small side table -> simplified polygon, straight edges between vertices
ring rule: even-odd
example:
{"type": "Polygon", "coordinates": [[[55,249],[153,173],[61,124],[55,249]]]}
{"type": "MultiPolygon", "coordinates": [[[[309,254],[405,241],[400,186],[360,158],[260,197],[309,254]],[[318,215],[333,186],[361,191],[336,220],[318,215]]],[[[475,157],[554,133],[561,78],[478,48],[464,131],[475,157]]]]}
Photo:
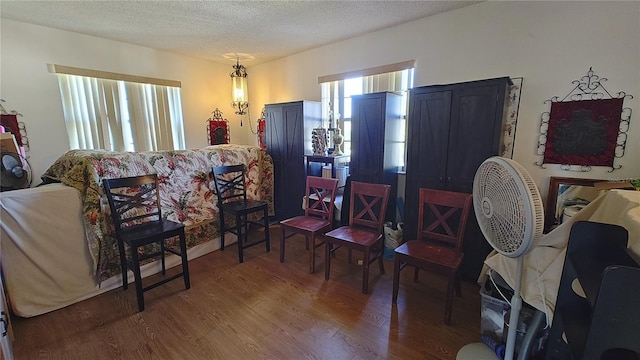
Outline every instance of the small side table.
{"type": "Polygon", "coordinates": [[[332,178],[336,178],[336,166],[342,163],[346,163],[350,161],[350,155],[331,156],[315,155],[305,155],[306,161],[306,168],[307,176],[310,172],[310,164],[313,162],[322,163],[325,165],[331,165],[331,170],[332,178]]]}

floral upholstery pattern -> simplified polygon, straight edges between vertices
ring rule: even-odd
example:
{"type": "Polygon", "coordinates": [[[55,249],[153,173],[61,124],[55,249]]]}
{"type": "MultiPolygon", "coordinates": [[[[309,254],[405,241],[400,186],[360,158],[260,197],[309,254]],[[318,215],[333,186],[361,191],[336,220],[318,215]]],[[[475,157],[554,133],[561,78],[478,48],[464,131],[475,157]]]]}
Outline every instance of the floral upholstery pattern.
{"type": "Polygon", "coordinates": [[[101,184],[101,179],[136,176],[154,173],[158,174],[163,217],[185,224],[187,246],[191,247],[219,237],[217,200],[211,172],[212,166],[243,164],[247,166],[246,185],[248,198],[268,201],[270,215],[274,215],[273,204],[273,166],[272,159],[265,150],[255,146],[246,145],[224,144],[192,150],[140,152],[114,152],[99,150],[72,150],[65,153],[45,172],[42,178],[44,183],[59,182],[79,190],[82,203],[89,250],[95,266],[96,278],[100,281],[120,273],[120,267],[117,244],[114,235],[108,203],[101,184]]]}

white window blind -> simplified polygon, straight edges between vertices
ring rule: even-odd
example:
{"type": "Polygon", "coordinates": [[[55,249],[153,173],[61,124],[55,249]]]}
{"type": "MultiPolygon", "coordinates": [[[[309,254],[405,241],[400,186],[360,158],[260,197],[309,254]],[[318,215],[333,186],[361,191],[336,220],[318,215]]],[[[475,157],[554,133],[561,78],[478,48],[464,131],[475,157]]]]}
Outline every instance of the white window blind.
{"type": "Polygon", "coordinates": [[[185,149],[185,143],[181,102],[180,87],[111,79],[57,73],[69,142],[72,149],[102,149],[114,151],[144,151],[185,149]]]}

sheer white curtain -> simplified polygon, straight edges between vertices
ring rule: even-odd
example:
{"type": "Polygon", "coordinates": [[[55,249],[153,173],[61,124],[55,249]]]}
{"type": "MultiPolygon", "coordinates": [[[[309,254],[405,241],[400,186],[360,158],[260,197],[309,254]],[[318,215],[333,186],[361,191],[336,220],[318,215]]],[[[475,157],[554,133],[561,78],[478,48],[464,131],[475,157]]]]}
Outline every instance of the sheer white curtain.
{"type": "Polygon", "coordinates": [[[180,88],[174,87],[62,74],[58,75],[64,115],[71,149],[103,149],[115,151],[140,151],[184,149],[185,145],[180,92],[180,88]]]}

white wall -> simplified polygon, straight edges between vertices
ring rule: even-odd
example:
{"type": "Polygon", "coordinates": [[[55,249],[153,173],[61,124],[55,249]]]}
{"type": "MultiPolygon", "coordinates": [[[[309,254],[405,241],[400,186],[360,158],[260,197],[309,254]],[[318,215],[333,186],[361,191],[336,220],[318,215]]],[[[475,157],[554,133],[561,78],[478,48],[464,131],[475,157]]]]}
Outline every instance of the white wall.
{"type": "Polygon", "coordinates": [[[219,107],[231,124],[231,142],[243,144],[256,144],[256,138],[250,131],[248,124],[254,129],[263,104],[299,100],[320,100],[319,76],[416,59],[415,86],[457,82],[504,76],[524,77],[514,157],[531,172],[544,196],[550,176],[601,178],[640,177],[640,52],[640,2],[539,2],[533,1],[503,2],[493,1],[478,4],[311,50],[261,65],[248,67],[249,81],[250,119],[245,115],[242,128],[231,106],[229,71],[232,64],[224,65],[104,39],[2,19],[0,43],[0,97],[6,100],[6,108],[20,111],[26,124],[32,149],[29,155],[37,178],[68,146],[56,77],[46,71],[49,63],[182,81],[183,110],[188,148],[206,146],[206,121],[214,107],[219,107]],[[552,164],[543,169],[533,164],[541,158],[535,154],[541,113],[550,109],[544,101],[554,96],[565,96],[572,88],[571,82],[585,75],[589,67],[608,80],[605,85],[610,92],[624,91],[636,97],[624,103],[634,110],[625,156],[615,162],[624,167],[609,174],[606,168],[597,167],[587,173],[564,172],[552,164]]]}
{"type": "Polygon", "coordinates": [[[181,81],[187,148],[195,148],[207,145],[206,121],[217,106],[231,122],[231,141],[245,144],[245,131],[239,127],[231,106],[231,82],[228,74],[232,70],[231,61],[228,66],[175,54],[65,31],[2,19],[1,23],[0,86],[0,98],[5,100],[4,106],[9,110],[14,109],[25,115],[19,119],[26,124],[31,150],[27,154],[34,171],[34,185],[38,185],[41,174],[61,155],[69,149],[56,75],[48,72],[47,63],[181,81]]]}
{"type": "Polygon", "coordinates": [[[515,144],[514,159],[527,168],[546,197],[549,176],[558,176],[606,179],[613,178],[640,177],[640,42],[640,2],[521,2],[486,2],[311,50],[252,68],[250,90],[253,104],[301,100],[320,100],[320,88],[316,79],[321,76],[415,59],[415,86],[443,83],[450,83],[505,76],[524,78],[515,144]],[[591,172],[583,173],[561,171],[558,165],[548,165],[543,169],[533,164],[542,158],[535,154],[538,136],[540,116],[550,108],[544,101],[554,96],[563,97],[573,89],[572,81],[583,77],[591,66],[597,74],[609,79],[604,85],[611,92],[623,91],[634,96],[632,100],[625,100],[625,105],[631,107],[633,112],[625,156],[615,162],[623,168],[609,174],[606,168],[595,166],[591,172]]]}

